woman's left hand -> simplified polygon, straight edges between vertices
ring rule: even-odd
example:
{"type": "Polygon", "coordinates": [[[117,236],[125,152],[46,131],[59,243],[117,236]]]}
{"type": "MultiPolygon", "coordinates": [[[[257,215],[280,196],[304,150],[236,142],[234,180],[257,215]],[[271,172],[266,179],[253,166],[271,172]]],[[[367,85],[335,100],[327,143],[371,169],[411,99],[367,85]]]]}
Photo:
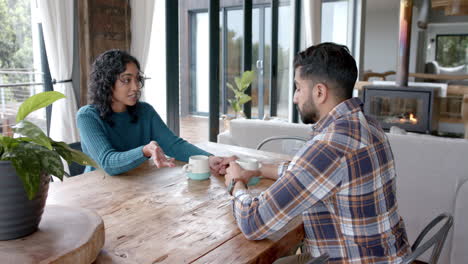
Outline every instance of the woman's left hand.
{"type": "Polygon", "coordinates": [[[151,141],[150,143],[146,145],[143,149],[145,156],[151,156],[156,166],[156,167],[160,168],[165,167],[175,167],[175,160],[176,159],[172,158],[167,159],[162,149],[155,141],[151,141]]]}

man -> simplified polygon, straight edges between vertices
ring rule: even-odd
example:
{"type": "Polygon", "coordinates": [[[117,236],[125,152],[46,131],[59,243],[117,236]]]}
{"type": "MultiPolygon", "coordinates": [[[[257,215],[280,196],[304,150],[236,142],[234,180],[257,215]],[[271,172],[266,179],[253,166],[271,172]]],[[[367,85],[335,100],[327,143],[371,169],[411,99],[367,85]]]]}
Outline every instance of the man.
{"type": "Polygon", "coordinates": [[[233,212],[239,227],[248,239],[263,239],[277,231],[297,215],[302,214],[305,231],[305,250],[315,257],[325,254],[329,254],[329,263],[399,263],[410,251],[405,228],[397,209],[394,159],[388,140],[384,132],[376,121],[364,115],[362,111],[362,102],[357,98],[352,98],[352,93],[357,76],[357,69],[355,61],[345,46],[329,43],[323,43],[309,48],[298,54],[294,63],[296,89],[294,99],[304,123],[313,123],[311,137],[295,156],[289,165],[275,166],[265,164],[258,172],[242,170],[235,162],[231,162],[226,175],[226,183],[234,197],[233,202],[233,212]],[[258,197],[252,197],[246,190],[246,183],[249,178],[257,174],[277,181],[258,197]]]}

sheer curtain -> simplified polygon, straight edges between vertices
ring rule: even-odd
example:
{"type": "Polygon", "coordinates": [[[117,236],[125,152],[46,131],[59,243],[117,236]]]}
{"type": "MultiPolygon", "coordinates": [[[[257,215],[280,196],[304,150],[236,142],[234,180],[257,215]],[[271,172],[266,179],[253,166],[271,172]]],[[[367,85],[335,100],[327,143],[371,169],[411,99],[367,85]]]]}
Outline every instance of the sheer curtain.
{"type": "Polygon", "coordinates": [[[51,76],[58,82],[54,85],[53,89],[64,94],[67,98],[59,100],[53,104],[52,109],[50,133],[50,137],[57,141],[62,141],[69,143],[79,141],[79,136],[76,124],[75,117],[77,109],[77,104],[71,80],[73,59],[73,20],[74,14],[73,10],[74,6],[73,0],[39,0],[38,5],[43,27],[45,44],[51,76]]]}
{"type": "Polygon", "coordinates": [[[139,60],[142,71],[144,72],[146,68],[151,36],[155,0],[130,0],[131,12],[131,29],[132,35],[130,53],[134,56],[139,60]]]}

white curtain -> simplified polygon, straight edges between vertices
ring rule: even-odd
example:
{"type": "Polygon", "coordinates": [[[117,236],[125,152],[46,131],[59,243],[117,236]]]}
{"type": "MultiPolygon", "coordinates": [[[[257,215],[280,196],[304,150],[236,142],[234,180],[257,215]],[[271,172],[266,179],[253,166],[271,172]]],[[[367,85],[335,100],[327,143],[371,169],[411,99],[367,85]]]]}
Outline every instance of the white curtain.
{"type": "Polygon", "coordinates": [[[148,53],[149,52],[151,35],[155,0],[130,0],[131,12],[131,29],[132,35],[130,53],[137,58],[141,65],[141,69],[144,73],[147,63],[148,53]]]}
{"type": "MultiPolygon", "coordinates": [[[[74,6],[73,0],[38,0],[38,6],[41,17],[45,43],[49,66],[52,78],[59,82],[64,81],[71,80],[72,75],[73,53],[73,20],[74,14],[73,10],[74,6]]],[[[55,102],[52,107],[50,134],[51,138],[57,141],[62,141],[69,143],[79,141],[79,136],[76,125],[75,118],[77,110],[77,103],[73,88],[72,81],[54,84],[53,90],[63,93],[66,97],[55,102]]]]}

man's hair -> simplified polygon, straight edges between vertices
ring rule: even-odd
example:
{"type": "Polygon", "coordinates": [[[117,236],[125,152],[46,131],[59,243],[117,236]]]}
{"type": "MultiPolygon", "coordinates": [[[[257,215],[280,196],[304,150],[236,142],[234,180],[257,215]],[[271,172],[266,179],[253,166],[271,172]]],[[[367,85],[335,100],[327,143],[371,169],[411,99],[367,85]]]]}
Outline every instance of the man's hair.
{"type": "Polygon", "coordinates": [[[301,78],[312,80],[315,82],[323,82],[329,87],[333,89],[333,92],[337,98],[344,100],[351,98],[357,77],[357,70],[356,63],[346,46],[328,42],[312,46],[297,54],[294,61],[294,69],[300,68],[299,73],[301,78]]]}
{"type": "MultiPolygon", "coordinates": [[[[136,58],[125,51],[116,49],[111,49],[100,54],[96,59],[92,65],[88,85],[88,94],[90,101],[99,111],[101,119],[107,122],[112,126],[114,125],[111,116],[113,112],[111,107],[112,103],[113,87],[118,78],[121,73],[125,72],[128,63],[134,63],[140,72],[140,64],[136,58]]],[[[128,106],[127,109],[132,118],[131,122],[135,122],[139,119],[136,113],[136,109],[137,105],[133,106],[128,106]]]]}

